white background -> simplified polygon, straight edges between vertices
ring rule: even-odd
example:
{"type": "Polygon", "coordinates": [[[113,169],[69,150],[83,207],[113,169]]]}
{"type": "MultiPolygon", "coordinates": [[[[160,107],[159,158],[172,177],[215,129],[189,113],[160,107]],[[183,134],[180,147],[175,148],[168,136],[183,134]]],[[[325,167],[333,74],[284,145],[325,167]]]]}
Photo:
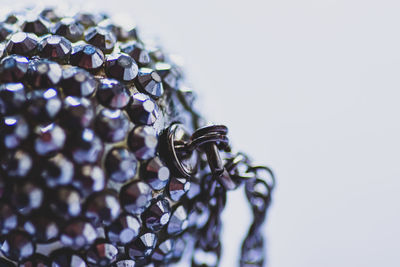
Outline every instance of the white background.
{"type": "MultiPolygon", "coordinates": [[[[258,162],[270,164],[276,172],[278,185],[267,223],[269,267],[331,267],[400,266],[399,247],[400,241],[400,104],[400,1],[391,0],[253,0],[241,1],[223,0],[191,1],[165,0],[115,1],[92,1],[97,7],[118,17],[126,15],[138,22],[140,27],[160,37],[161,42],[168,51],[178,53],[184,58],[188,77],[200,96],[202,111],[211,121],[228,124],[234,147],[250,153],[258,162]]],[[[223,267],[235,266],[240,240],[250,220],[248,211],[241,194],[235,193],[229,199],[228,209],[224,215],[225,222],[223,267]]],[[[83,1],[69,1],[79,7],[83,1]]]]}

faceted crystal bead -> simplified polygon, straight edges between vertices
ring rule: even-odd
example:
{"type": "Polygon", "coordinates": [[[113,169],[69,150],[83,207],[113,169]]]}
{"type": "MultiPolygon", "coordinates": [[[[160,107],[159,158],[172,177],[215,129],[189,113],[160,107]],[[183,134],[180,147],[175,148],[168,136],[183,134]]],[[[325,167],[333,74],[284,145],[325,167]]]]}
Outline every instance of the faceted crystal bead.
{"type": "Polygon", "coordinates": [[[114,33],[118,41],[124,41],[130,38],[129,32],[122,27],[113,23],[111,19],[105,19],[101,21],[98,24],[99,27],[106,29],[114,33]]]}
{"type": "Polygon", "coordinates": [[[95,46],[99,48],[104,52],[108,53],[112,51],[116,42],[116,37],[113,32],[105,28],[99,27],[90,27],[85,33],[85,40],[90,44],[95,46]]]}
{"type": "Polygon", "coordinates": [[[189,191],[190,187],[190,183],[188,179],[184,178],[180,178],[172,177],[169,184],[169,190],[168,190],[170,198],[174,201],[179,201],[183,195],[184,195],[189,191]]]}
{"type": "Polygon", "coordinates": [[[164,241],[157,246],[152,255],[152,260],[158,262],[165,262],[165,263],[169,262],[173,255],[173,246],[174,244],[172,240],[170,239],[168,239],[164,241]]]}
{"type": "Polygon", "coordinates": [[[164,62],[166,58],[165,54],[159,46],[152,45],[148,45],[146,46],[149,53],[150,58],[155,62],[164,62]]]}
{"type": "Polygon", "coordinates": [[[13,149],[18,147],[25,140],[26,140],[29,134],[29,126],[27,122],[23,116],[19,115],[14,115],[12,116],[8,116],[1,119],[0,124],[0,134],[1,142],[4,147],[8,149],[13,149]]]}
{"type": "Polygon", "coordinates": [[[168,234],[172,235],[176,235],[181,233],[182,232],[187,229],[188,226],[187,213],[184,207],[182,206],[178,206],[172,214],[167,229],[168,234]]]}
{"type": "Polygon", "coordinates": [[[10,231],[17,228],[18,224],[18,216],[16,213],[15,209],[8,204],[10,203],[0,202],[0,234],[2,235],[6,234],[10,231]]]}
{"type": "Polygon", "coordinates": [[[23,84],[21,83],[9,83],[5,84],[1,84],[0,87],[0,114],[3,115],[7,115],[16,113],[22,108],[26,101],[25,89],[23,84]]]}
{"type": "Polygon", "coordinates": [[[69,222],[62,231],[60,239],[63,245],[71,248],[75,250],[82,249],[91,245],[97,239],[97,234],[95,229],[92,224],[84,220],[80,219],[76,219],[69,222]]]}
{"type": "Polygon", "coordinates": [[[39,126],[35,129],[36,137],[34,144],[34,147],[37,154],[43,156],[48,156],[53,154],[61,150],[64,146],[65,141],[66,137],[65,131],[59,126],[53,123],[51,124],[39,126]]]}
{"type": "Polygon", "coordinates": [[[132,41],[121,45],[120,50],[121,48],[121,51],[127,54],[133,58],[137,64],[141,67],[148,65],[151,62],[150,57],[148,53],[145,49],[143,45],[141,43],[134,41],[132,41]]]}
{"type": "Polygon", "coordinates": [[[165,199],[159,199],[150,206],[142,215],[142,219],[145,224],[147,228],[154,232],[157,232],[161,230],[169,221],[171,213],[171,208],[170,210],[169,202],[165,199]]]}
{"type": "Polygon", "coordinates": [[[36,90],[28,92],[26,96],[27,98],[27,105],[26,109],[28,118],[40,123],[48,123],[54,120],[59,113],[61,109],[62,105],[60,94],[56,89],[51,88],[47,89],[41,90],[36,90]]]}
{"type": "Polygon", "coordinates": [[[44,59],[40,59],[38,60],[34,60],[30,62],[27,74],[27,77],[29,81],[31,86],[38,88],[44,88],[53,87],[59,83],[62,76],[62,71],[61,67],[58,63],[44,59]]]}
{"type": "Polygon", "coordinates": [[[108,240],[117,245],[124,245],[129,243],[136,238],[139,234],[141,230],[141,224],[140,220],[136,217],[132,215],[126,214],[122,214],[119,218],[112,223],[106,230],[108,240]]]}
{"type": "Polygon", "coordinates": [[[164,164],[159,157],[155,157],[144,164],[141,168],[141,178],[147,183],[155,190],[160,190],[164,188],[167,184],[169,180],[170,176],[170,172],[168,168],[164,164]]]}
{"type": "Polygon", "coordinates": [[[126,246],[126,252],[129,256],[131,258],[135,260],[141,260],[151,255],[156,245],[157,241],[157,236],[153,233],[145,233],[126,246]]]}
{"type": "Polygon", "coordinates": [[[51,263],[50,267],[87,267],[86,263],[85,262],[79,254],[69,249],[62,248],[55,251],[51,253],[50,258],[51,263]]]}
{"type": "Polygon", "coordinates": [[[60,16],[56,10],[54,8],[50,7],[45,7],[40,13],[40,17],[44,18],[46,20],[51,22],[55,22],[59,20],[60,20],[60,16]]]}
{"type": "Polygon", "coordinates": [[[68,68],[63,70],[62,77],[60,84],[63,89],[63,91],[66,95],[71,96],[87,97],[93,94],[94,91],[96,90],[97,84],[96,80],[94,79],[92,75],[83,69],[75,67],[71,67],[73,68],[68,68]]]}
{"type": "Polygon", "coordinates": [[[21,30],[25,32],[33,33],[39,36],[46,34],[49,32],[49,22],[47,21],[43,18],[39,16],[33,15],[34,16],[29,16],[25,17],[25,21],[24,22],[21,26],[21,30]]]}
{"type": "Polygon", "coordinates": [[[54,216],[51,216],[46,209],[45,211],[34,213],[30,216],[28,220],[24,223],[23,227],[25,231],[29,233],[37,243],[47,243],[52,241],[56,239],[59,234],[59,230],[57,222],[54,220],[54,216]]]}
{"type": "Polygon", "coordinates": [[[81,210],[81,198],[77,190],[73,188],[68,187],[64,186],[65,187],[59,187],[52,193],[50,206],[54,213],[60,217],[65,219],[69,219],[76,216],[80,214],[81,210]]]}
{"type": "Polygon", "coordinates": [[[41,172],[41,176],[44,180],[48,187],[56,187],[56,186],[69,184],[72,180],[74,173],[74,167],[73,163],[69,160],[62,154],[57,154],[57,155],[49,159],[44,162],[42,171],[41,172]]]}
{"type": "Polygon", "coordinates": [[[30,171],[32,167],[33,161],[31,155],[26,152],[22,150],[13,150],[15,151],[10,150],[12,151],[7,151],[1,158],[1,167],[3,171],[6,175],[10,177],[23,178],[27,176],[30,171]]]}
{"type": "Polygon", "coordinates": [[[152,197],[152,191],[150,187],[146,183],[139,181],[134,181],[122,187],[120,194],[120,201],[123,208],[128,212],[134,214],[140,214],[150,205],[152,197]]]}
{"type": "Polygon", "coordinates": [[[18,267],[50,267],[49,259],[45,256],[41,254],[35,254],[30,257],[22,262],[19,263],[18,267]]]}
{"type": "Polygon", "coordinates": [[[102,139],[106,142],[112,143],[117,142],[124,140],[129,130],[129,119],[127,115],[123,111],[119,110],[107,109],[105,108],[100,111],[96,118],[95,123],[95,127],[96,131],[102,139]]]}
{"type": "Polygon", "coordinates": [[[85,205],[85,217],[89,219],[95,226],[109,225],[119,216],[120,212],[120,205],[116,193],[112,191],[103,191],[90,196],[85,205]]]}
{"type": "Polygon", "coordinates": [[[163,95],[164,89],[162,84],[162,80],[160,76],[157,72],[152,69],[148,68],[141,68],[139,71],[138,75],[134,81],[136,86],[140,91],[149,95],[155,99],[157,99],[163,95]]]}
{"type": "Polygon", "coordinates": [[[167,63],[155,63],[155,68],[158,74],[161,76],[164,83],[169,88],[173,89],[177,89],[178,85],[178,81],[181,75],[177,69],[177,68],[167,63]]]}
{"type": "Polygon", "coordinates": [[[120,148],[116,147],[109,151],[105,160],[105,168],[107,172],[109,178],[114,181],[122,183],[127,181],[135,176],[137,168],[137,160],[131,152],[124,148],[120,148]]]}
{"type": "Polygon", "coordinates": [[[60,115],[61,119],[60,121],[67,129],[72,127],[72,129],[76,127],[81,128],[85,128],[91,125],[95,115],[94,106],[93,108],[92,103],[89,99],[82,97],[83,98],[77,97],[69,96],[64,99],[62,109],[60,115]]]}
{"type": "Polygon", "coordinates": [[[6,83],[15,82],[21,81],[24,77],[27,72],[29,62],[27,58],[23,56],[15,55],[11,55],[2,59],[0,63],[0,75],[1,81],[6,83]]]}
{"type": "Polygon", "coordinates": [[[25,182],[13,184],[14,186],[11,198],[11,202],[20,214],[26,215],[31,213],[32,211],[41,207],[43,200],[44,196],[42,188],[35,184],[29,181],[23,181],[25,182]]]}
{"type": "Polygon", "coordinates": [[[15,32],[16,29],[15,28],[13,25],[7,23],[1,22],[0,25],[0,42],[2,42],[6,40],[8,36],[15,32]]]}
{"type": "Polygon", "coordinates": [[[85,69],[91,71],[96,71],[100,69],[104,62],[104,55],[102,51],[98,48],[92,45],[85,44],[81,44],[81,45],[74,46],[71,53],[70,60],[71,64],[85,69]]]}
{"type": "Polygon", "coordinates": [[[63,36],[72,42],[77,42],[77,41],[82,39],[83,35],[84,29],[83,25],[76,21],[75,19],[71,18],[64,18],[57,22],[53,28],[53,32],[58,35],[63,36]]]}
{"type": "Polygon", "coordinates": [[[76,168],[78,168],[73,179],[72,184],[83,196],[87,196],[95,192],[102,191],[104,189],[106,180],[103,169],[97,165],[93,165],[85,164],[86,165],[81,165],[76,168]]]}
{"type": "Polygon", "coordinates": [[[88,128],[87,128],[76,134],[76,135],[71,141],[70,147],[74,161],[79,164],[88,163],[93,163],[97,162],[100,158],[102,154],[103,150],[103,146],[102,142],[99,137],[95,135],[94,131],[88,128]]]}
{"type": "Polygon", "coordinates": [[[3,254],[8,258],[15,261],[19,261],[27,258],[34,254],[35,250],[35,245],[32,240],[30,236],[25,231],[14,230],[5,236],[3,241],[1,243],[0,249],[3,254]]]}
{"type": "Polygon", "coordinates": [[[109,108],[117,109],[121,109],[125,107],[129,103],[130,99],[130,93],[128,89],[122,84],[116,80],[112,79],[105,79],[100,79],[100,83],[98,87],[97,96],[98,99],[101,104],[109,108]]]}
{"type": "Polygon", "coordinates": [[[81,12],[78,12],[74,17],[74,19],[83,25],[83,26],[88,27],[96,25],[100,19],[99,17],[93,14],[81,12]]]}
{"type": "Polygon", "coordinates": [[[125,260],[120,260],[113,264],[112,267],[132,267],[139,266],[136,263],[136,261],[128,259],[123,259],[125,260]]]}
{"type": "Polygon", "coordinates": [[[67,61],[70,55],[72,48],[70,41],[65,38],[61,36],[55,35],[50,35],[40,41],[38,48],[40,56],[44,58],[48,58],[55,61],[63,63],[67,61]]]}
{"type": "Polygon", "coordinates": [[[105,63],[105,69],[107,76],[126,82],[131,81],[137,76],[138,72],[138,67],[135,61],[128,55],[123,53],[113,54],[108,56],[105,63]]]}
{"type": "Polygon", "coordinates": [[[30,55],[33,54],[33,53],[36,48],[38,44],[38,39],[36,35],[31,33],[19,32],[12,34],[8,42],[6,47],[8,54],[30,55]]]}
{"type": "Polygon", "coordinates": [[[89,266],[98,267],[98,266],[102,266],[107,267],[117,260],[118,250],[115,246],[109,243],[103,241],[93,244],[92,246],[88,251],[86,254],[86,258],[88,262],[89,266]]]}
{"type": "Polygon", "coordinates": [[[159,116],[159,109],[157,105],[154,100],[150,99],[147,95],[140,93],[135,93],[132,97],[132,101],[127,107],[127,111],[132,121],[137,124],[153,125],[159,116]]]}
{"type": "Polygon", "coordinates": [[[173,245],[172,258],[175,260],[180,260],[184,252],[186,247],[186,243],[183,237],[179,237],[174,240],[173,245]]]}
{"type": "Polygon", "coordinates": [[[142,160],[146,160],[151,158],[155,156],[156,150],[158,143],[158,138],[156,132],[154,128],[149,126],[138,126],[132,130],[129,135],[128,139],[128,143],[129,147],[133,152],[138,159],[142,160]]]}

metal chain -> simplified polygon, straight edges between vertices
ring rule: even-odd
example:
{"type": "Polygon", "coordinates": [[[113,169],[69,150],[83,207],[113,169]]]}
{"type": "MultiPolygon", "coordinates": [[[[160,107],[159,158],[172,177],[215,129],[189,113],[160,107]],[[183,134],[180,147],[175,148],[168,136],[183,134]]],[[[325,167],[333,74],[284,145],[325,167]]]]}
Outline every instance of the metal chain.
{"type": "MultiPolygon", "coordinates": [[[[201,201],[209,208],[210,214],[208,221],[197,231],[197,239],[192,257],[192,267],[215,267],[219,265],[221,254],[221,247],[220,234],[222,226],[221,215],[225,206],[226,202],[227,191],[236,189],[244,184],[245,192],[253,214],[253,220],[246,236],[242,244],[240,263],[240,267],[262,267],[265,263],[265,243],[262,232],[262,226],[265,220],[266,214],[271,201],[271,193],[275,185],[275,180],[272,172],[269,168],[262,166],[252,166],[248,157],[241,153],[234,155],[230,152],[229,141],[227,137],[228,130],[226,126],[220,125],[214,125],[201,128],[195,131],[187,142],[177,142],[172,150],[174,153],[171,158],[178,159],[183,155],[187,156],[197,151],[206,155],[208,165],[210,169],[211,173],[203,177],[201,186],[202,190],[202,195],[195,201],[201,201]],[[222,159],[221,155],[221,151],[229,157],[222,159]],[[262,179],[262,174],[267,174],[266,179],[262,179]]],[[[175,162],[175,165],[179,166],[180,162],[175,162]]]]}

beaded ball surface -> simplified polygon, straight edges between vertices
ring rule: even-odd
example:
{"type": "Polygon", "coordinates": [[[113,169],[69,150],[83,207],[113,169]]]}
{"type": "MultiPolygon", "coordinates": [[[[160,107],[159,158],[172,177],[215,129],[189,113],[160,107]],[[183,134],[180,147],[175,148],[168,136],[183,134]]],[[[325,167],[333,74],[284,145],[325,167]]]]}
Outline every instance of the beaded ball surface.
{"type": "Polygon", "coordinates": [[[157,150],[159,135],[172,121],[182,121],[189,127],[197,126],[199,118],[186,111],[193,99],[192,91],[183,88],[183,76],[181,70],[157,47],[147,45],[140,38],[136,28],[126,29],[112,23],[105,14],[78,13],[72,16],[64,16],[51,9],[45,9],[40,12],[27,10],[10,14],[0,24],[0,219],[1,252],[0,266],[77,266],[141,266],[147,264],[165,264],[179,260],[185,248],[183,234],[190,226],[188,209],[179,202],[187,196],[192,181],[172,174],[157,150]]]}

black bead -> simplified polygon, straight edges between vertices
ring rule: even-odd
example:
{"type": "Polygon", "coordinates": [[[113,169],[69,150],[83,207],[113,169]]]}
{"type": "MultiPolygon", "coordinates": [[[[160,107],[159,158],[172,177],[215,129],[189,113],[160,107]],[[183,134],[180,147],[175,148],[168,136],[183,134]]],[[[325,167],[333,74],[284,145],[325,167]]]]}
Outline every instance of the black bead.
{"type": "Polygon", "coordinates": [[[97,115],[95,122],[95,127],[96,131],[102,139],[106,142],[112,143],[117,142],[124,140],[129,130],[129,119],[127,115],[121,110],[104,109],[97,115]]]}
{"type": "Polygon", "coordinates": [[[59,228],[58,223],[54,220],[54,216],[50,215],[46,209],[46,211],[36,212],[31,215],[28,220],[24,223],[23,227],[26,232],[30,234],[37,243],[47,243],[56,240],[59,234],[59,228]]]}
{"type": "Polygon", "coordinates": [[[72,42],[75,42],[82,39],[84,31],[84,29],[83,25],[72,18],[64,18],[60,20],[60,21],[56,23],[54,27],[53,32],[58,35],[63,36],[72,42]]]}
{"type": "Polygon", "coordinates": [[[1,201],[0,204],[0,234],[4,235],[5,234],[6,234],[10,231],[17,228],[18,224],[18,216],[14,208],[8,203],[1,201]]]}
{"type": "Polygon", "coordinates": [[[13,34],[12,34],[10,38],[7,43],[6,47],[8,54],[30,55],[32,55],[35,50],[37,47],[38,43],[38,39],[36,35],[32,33],[18,32],[13,34]]]}
{"type": "Polygon", "coordinates": [[[70,41],[65,38],[61,36],[55,35],[50,35],[40,41],[38,48],[40,56],[44,58],[47,58],[63,63],[67,61],[70,55],[72,48],[70,41]]]}
{"type": "Polygon", "coordinates": [[[120,200],[121,204],[125,211],[134,214],[139,214],[143,212],[151,203],[152,195],[152,191],[150,187],[146,183],[139,181],[134,181],[122,187],[120,194],[120,200]]]}
{"type": "Polygon", "coordinates": [[[9,83],[5,84],[1,84],[0,87],[0,114],[3,115],[7,115],[16,113],[22,108],[26,101],[25,88],[23,84],[21,83],[9,83]]]}
{"type": "Polygon", "coordinates": [[[136,86],[140,91],[149,95],[155,99],[157,99],[162,96],[164,90],[162,82],[162,79],[158,73],[152,69],[148,68],[141,68],[139,71],[138,75],[134,81],[134,82],[136,86]]]}
{"type": "Polygon", "coordinates": [[[92,45],[85,44],[81,44],[73,47],[70,58],[70,62],[71,64],[85,69],[91,71],[96,71],[100,69],[104,62],[104,55],[102,51],[98,48],[92,45]]]}
{"type": "Polygon", "coordinates": [[[118,147],[110,150],[107,155],[105,161],[105,168],[107,172],[109,178],[114,181],[122,183],[127,181],[132,178],[136,175],[137,167],[137,160],[133,153],[124,148],[118,148],[118,147]]]}
{"type": "Polygon", "coordinates": [[[49,123],[55,119],[59,113],[61,109],[62,105],[62,101],[59,93],[56,89],[51,88],[47,89],[41,90],[36,90],[28,92],[26,96],[27,98],[27,106],[26,108],[27,112],[27,116],[34,121],[40,123],[49,123]]]}
{"type": "Polygon", "coordinates": [[[26,177],[29,173],[32,167],[33,162],[32,158],[30,154],[23,150],[11,150],[3,154],[1,158],[1,167],[4,173],[9,177],[22,178],[26,177]]]}
{"type": "Polygon", "coordinates": [[[159,116],[159,110],[158,106],[155,101],[150,98],[146,95],[141,93],[135,93],[132,97],[132,102],[127,106],[127,110],[128,114],[133,122],[137,124],[153,125],[159,116]]]}
{"type": "Polygon", "coordinates": [[[55,153],[63,149],[66,137],[65,131],[61,127],[54,123],[49,124],[37,126],[35,130],[36,136],[34,143],[34,147],[37,154],[43,156],[50,156],[55,153]]]}
{"type": "Polygon", "coordinates": [[[86,256],[89,266],[97,267],[98,266],[109,266],[114,262],[117,260],[118,250],[115,246],[109,243],[102,241],[94,244],[93,244],[91,248],[87,251],[86,256]]]}
{"type": "Polygon", "coordinates": [[[44,197],[44,193],[42,188],[36,184],[29,181],[24,181],[20,183],[15,183],[14,186],[11,198],[11,203],[17,210],[20,214],[24,215],[28,215],[34,210],[40,208],[43,202],[44,197]]]}
{"type": "Polygon", "coordinates": [[[51,267],[85,267],[87,266],[85,262],[80,255],[73,251],[69,249],[62,248],[55,251],[50,254],[51,267]]]}
{"type": "Polygon", "coordinates": [[[129,147],[133,152],[138,159],[142,160],[146,160],[151,158],[155,156],[156,150],[158,143],[158,139],[157,134],[154,128],[149,126],[136,126],[130,133],[128,139],[128,143],[129,147]]]}
{"type": "Polygon", "coordinates": [[[145,66],[149,64],[151,60],[149,54],[141,43],[134,41],[132,41],[121,45],[121,51],[127,54],[133,58],[137,64],[141,67],[145,66]]]}
{"type": "Polygon", "coordinates": [[[66,185],[71,182],[74,175],[74,167],[73,163],[69,160],[62,154],[58,154],[51,158],[46,160],[43,164],[43,168],[41,172],[41,176],[43,180],[44,180],[48,187],[55,187],[61,185],[66,185]]]}
{"type": "Polygon", "coordinates": [[[104,191],[97,193],[93,194],[86,202],[85,207],[85,217],[89,219],[95,226],[109,225],[119,216],[120,212],[120,206],[117,195],[111,191],[104,191]]]}
{"type": "Polygon", "coordinates": [[[100,19],[98,15],[82,12],[78,12],[74,17],[74,19],[86,27],[94,26],[95,25],[99,22],[100,19]]]}
{"type": "Polygon", "coordinates": [[[29,62],[27,58],[23,56],[15,55],[11,55],[2,59],[0,63],[0,73],[1,81],[6,83],[17,82],[22,81],[26,73],[27,73],[29,62]]]}
{"type": "Polygon", "coordinates": [[[54,191],[52,191],[50,206],[54,213],[60,217],[65,219],[69,219],[75,217],[79,215],[81,211],[81,197],[76,189],[68,187],[59,187],[54,191]]]}
{"type": "Polygon", "coordinates": [[[107,18],[108,19],[104,19],[98,23],[98,26],[102,28],[104,28],[114,33],[118,41],[124,41],[130,38],[131,37],[129,31],[126,30],[122,27],[113,23],[112,20],[107,18]]]}
{"type": "Polygon", "coordinates": [[[49,22],[43,18],[39,16],[27,16],[26,18],[25,16],[25,20],[21,26],[22,31],[26,32],[33,33],[39,36],[46,34],[49,32],[49,22]]]}
{"type": "Polygon", "coordinates": [[[14,115],[10,116],[7,116],[1,119],[0,124],[0,136],[2,145],[7,149],[13,149],[19,147],[22,142],[27,139],[30,131],[29,126],[27,122],[23,116],[19,115],[14,115]]]}
{"type": "Polygon", "coordinates": [[[95,46],[99,48],[104,52],[108,52],[107,53],[112,51],[116,42],[116,37],[113,32],[105,28],[99,27],[90,27],[85,33],[85,40],[90,44],[95,46]]]}
{"type": "Polygon", "coordinates": [[[126,253],[130,256],[129,257],[135,260],[142,260],[151,255],[156,245],[157,241],[157,236],[153,233],[144,233],[132,242],[127,245],[125,249],[126,249],[126,253]]]}
{"type": "Polygon", "coordinates": [[[169,225],[168,223],[167,230],[168,234],[172,235],[176,235],[181,233],[182,232],[187,229],[188,225],[187,213],[184,207],[182,206],[178,206],[173,212],[170,218],[169,225]]]}
{"type": "Polygon", "coordinates": [[[72,182],[73,186],[84,196],[87,196],[95,192],[102,191],[105,187],[106,180],[103,169],[96,165],[84,164],[86,165],[81,165],[74,167],[77,169],[72,182]]]}
{"type": "Polygon", "coordinates": [[[48,258],[45,256],[41,254],[34,254],[27,259],[23,261],[18,264],[18,267],[50,267],[50,263],[48,258]]]}
{"type": "Polygon", "coordinates": [[[105,69],[107,76],[126,82],[131,81],[137,76],[138,72],[138,67],[135,61],[129,55],[122,53],[117,54],[113,54],[108,56],[105,63],[105,69]]]}
{"type": "Polygon", "coordinates": [[[97,237],[96,231],[93,225],[85,220],[80,219],[76,219],[67,223],[61,234],[60,240],[64,246],[71,248],[75,250],[82,249],[87,247],[94,243],[97,237]]]}
{"type": "Polygon", "coordinates": [[[189,191],[190,187],[190,183],[188,179],[184,178],[180,178],[172,177],[169,184],[168,191],[170,198],[174,201],[178,201],[189,191]]]}
{"type": "Polygon", "coordinates": [[[27,78],[29,81],[31,86],[38,88],[45,88],[52,87],[56,85],[60,82],[62,75],[62,71],[61,67],[58,63],[44,59],[40,59],[38,60],[34,60],[30,62],[27,74],[27,78]]]}
{"type": "Polygon", "coordinates": [[[32,240],[30,236],[26,232],[15,230],[6,235],[1,243],[0,249],[3,254],[9,259],[16,261],[24,260],[34,254],[35,250],[35,245],[32,240]]]}
{"type": "Polygon", "coordinates": [[[0,24],[0,42],[2,42],[6,40],[8,36],[15,32],[16,30],[14,26],[10,24],[2,22],[0,24]]]}
{"type": "Polygon", "coordinates": [[[173,89],[177,89],[178,87],[178,82],[181,77],[181,74],[176,67],[171,65],[167,63],[155,63],[155,68],[158,74],[161,76],[164,83],[167,87],[173,89]]]}
{"type": "Polygon", "coordinates": [[[59,15],[55,9],[51,7],[46,7],[41,11],[39,15],[46,20],[51,22],[55,22],[61,19],[59,15]]]}
{"type": "Polygon", "coordinates": [[[155,157],[150,160],[144,164],[141,168],[141,178],[147,183],[155,190],[160,190],[164,188],[167,184],[169,182],[170,174],[168,167],[166,167],[159,157],[155,157]]]}
{"type": "Polygon", "coordinates": [[[142,219],[145,224],[147,228],[154,232],[157,232],[161,230],[169,221],[171,213],[171,208],[170,210],[169,202],[165,199],[160,199],[151,204],[151,205],[142,215],[142,219]]]}
{"type": "Polygon", "coordinates": [[[160,262],[167,263],[170,261],[173,256],[173,252],[174,244],[173,240],[169,239],[168,239],[164,241],[157,246],[152,255],[152,260],[156,262],[160,262]]]}
{"type": "Polygon", "coordinates": [[[98,99],[101,104],[109,108],[116,109],[121,109],[125,107],[129,103],[131,94],[127,88],[122,84],[116,80],[112,79],[101,79],[98,87],[97,96],[98,99]]]}
{"type": "Polygon", "coordinates": [[[83,97],[81,98],[79,97],[69,96],[64,99],[62,109],[60,113],[61,118],[60,123],[68,129],[69,128],[73,129],[76,127],[80,128],[84,128],[89,127],[94,119],[95,113],[92,103],[89,99],[83,97]]]}
{"type": "Polygon", "coordinates": [[[79,131],[71,138],[69,148],[71,152],[73,160],[78,164],[89,163],[96,163],[100,158],[103,152],[103,146],[102,142],[99,137],[95,134],[93,130],[87,128],[79,131]]]}
{"type": "Polygon", "coordinates": [[[64,95],[72,96],[87,97],[93,94],[97,87],[97,82],[92,75],[83,69],[75,67],[71,67],[73,68],[68,68],[63,70],[62,77],[60,84],[63,89],[64,95]]]}
{"type": "Polygon", "coordinates": [[[127,214],[123,214],[109,226],[106,228],[106,232],[108,240],[114,244],[119,245],[125,245],[131,242],[138,236],[142,228],[140,220],[136,217],[132,215],[127,214]]]}

